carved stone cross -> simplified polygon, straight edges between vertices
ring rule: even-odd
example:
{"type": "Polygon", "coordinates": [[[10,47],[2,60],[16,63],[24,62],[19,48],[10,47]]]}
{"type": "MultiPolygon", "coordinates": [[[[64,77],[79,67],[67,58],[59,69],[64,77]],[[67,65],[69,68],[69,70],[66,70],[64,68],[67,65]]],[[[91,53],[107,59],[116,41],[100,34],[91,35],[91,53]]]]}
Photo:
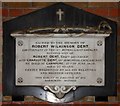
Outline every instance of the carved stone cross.
{"type": "Polygon", "coordinates": [[[56,13],[59,17],[59,21],[62,21],[62,16],[64,13],[60,8],[56,13]]]}

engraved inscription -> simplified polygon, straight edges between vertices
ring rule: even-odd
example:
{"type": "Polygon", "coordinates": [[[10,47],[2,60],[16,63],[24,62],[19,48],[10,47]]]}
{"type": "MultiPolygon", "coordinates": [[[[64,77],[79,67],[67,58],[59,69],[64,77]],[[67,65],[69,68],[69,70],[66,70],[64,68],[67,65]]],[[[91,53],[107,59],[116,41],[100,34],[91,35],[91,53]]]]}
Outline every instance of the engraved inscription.
{"type": "Polygon", "coordinates": [[[63,85],[63,86],[67,85],[72,86],[72,85],[77,86],[104,86],[104,57],[104,38],[102,37],[88,37],[90,38],[84,37],[77,37],[69,38],[71,37],[66,38],[62,37],[63,38],[57,38],[31,37],[20,37],[16,38],[16,42],[20,41],[24,42],[24,46],[23,44],[22,46],[16,45],[16,79],[20,79],[16,81],[16,85],[35,85],[42,86],[49,85],[47,86],[58,85],[63,85]],[[24,80],[21,84],[21,76],[24,80]]]}

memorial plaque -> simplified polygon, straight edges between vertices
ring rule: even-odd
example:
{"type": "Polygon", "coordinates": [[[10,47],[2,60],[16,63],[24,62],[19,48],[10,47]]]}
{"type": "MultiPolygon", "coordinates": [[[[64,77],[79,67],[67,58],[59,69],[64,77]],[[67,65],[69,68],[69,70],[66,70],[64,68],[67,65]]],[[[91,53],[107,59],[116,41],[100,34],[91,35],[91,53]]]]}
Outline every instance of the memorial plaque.
{"type": "Polygon", "coordinates": [[[3,32],[4,36],[3,41],[3,88],[3,96],[12,96],[12,101],[23,101],[25,96],[34,96],[43,100],[53,102],[68,102],[80,100],[82,97],[89,96],[104,97],[116,95],[116,35],[117,37],[116,28],[117,30],[116,23],[108,19],[87,12],[81,9],[76,8],[62,3],[57,3],[43,9],[38,10],[31,13],[11,20],[4,23],[3,26],[4,31],[3,32]]]}
{"type": "Polygon", "coordinates": [[[53,37],[43,37],[47,35],[45,35],[38,37],[21,37],[22,35],[20,37],[16,37],[16,85],[34,85],[38,86],[53,85],[60,85],[79,86],[83,85],[84,86],[104,86],[105,72],[105,68],[104,64],[105,60],[105,56],[104,49],[105,49],[104,42],[105,37],[109,35],[110,34],[88,34],[78,37],[80,36],[76,34],[75,33],[73,37],[69,37],[69,34],[54,34],[53,37]],[[77,37],[74,36],[79,36],[77,37]]]}

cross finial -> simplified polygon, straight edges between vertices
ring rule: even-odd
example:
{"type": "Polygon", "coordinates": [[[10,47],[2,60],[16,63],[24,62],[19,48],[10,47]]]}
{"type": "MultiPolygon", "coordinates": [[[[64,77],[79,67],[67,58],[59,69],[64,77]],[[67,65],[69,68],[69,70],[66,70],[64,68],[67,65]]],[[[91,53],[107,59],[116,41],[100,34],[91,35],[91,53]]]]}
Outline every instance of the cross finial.
{"type": "Polygon", "coordinates": [[[59,17],[59,21],[62,21],[62,16],[64,13],[60,8],[56,13],[59,17]]]}

